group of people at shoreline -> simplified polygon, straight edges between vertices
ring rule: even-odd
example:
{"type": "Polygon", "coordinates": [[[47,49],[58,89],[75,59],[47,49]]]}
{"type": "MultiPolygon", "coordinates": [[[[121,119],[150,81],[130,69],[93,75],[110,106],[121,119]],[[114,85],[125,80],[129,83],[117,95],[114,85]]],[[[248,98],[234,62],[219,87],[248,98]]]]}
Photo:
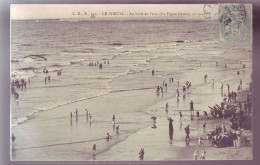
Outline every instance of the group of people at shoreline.
{"type": "MultiPolygon", "coordinates": [[[[232,91],[232,92],[229,91],[230,87],[227,83],[228,89],[228,100],[224,94],[223,96],[222,94],[224,102],[232,103],[236,103],[236,101],[237,93],[232,91]]],[[[26,82],[23,78],[21,81],[17,80],[16,81],[12,80],[12,92],[15,96],[15,87],[19,88],[22,87],[26,88],[26,82]]],[[[185,96],[187,92],[191,94],[191,83],[190,81],[186,81],[185,86],[184,84],[182,88],[183,96],[185,96]]],[[[157,95],[159,93],[164,93],[164,92],[163,88],[167,91],[168,84],[164,81],[163,82],[163,87],[160,87],[161,86],[157,86],[156,91],[157,95]]],[[[189,125],[184,129],[186,134],[185,138],[186,144],[189,145],[190,137],[190,130],[189,125]]],[[[169,127],[170,139],[174,138],[173,137],[172,135],[173,133],[173,119],[169,117],[168,119],[169,121],[169,127]]],[[[193,120],[194,114],[194,102],[191,100],[190,104],[191,120],[193,120]]],[[[252,98],[248,97],[247,101],[245,105],[250,111],[251,113],[252,98]]],[[[92,116],[88,111],[86,108],[86,115],[87,121],[89,118],[90,124],[92,121],[92,116]]],[[[139,155],[140,160],[143,160],[144,156],[144,148],[141,148],[139,155]]],[[[177,85],[176,96],[178,100],[180,96],[179,88],[179,80],[177,85]]],[[[199,157],[199,152],[196,150],[194,153],[194,158],[196,161],[199,157]]],[[[201,155],[201,159],[206,159],[206,151],[203,151],[201,155]]],[[[96,153],[97,146],[95,142],[93,145],[93,152],[96,153]]],[[[108,133],[107,133],[105,138],[108,140],[112,138],[112,136],[108,133]]],[[[153,116],[152,118],[154,122],[154,126],[151,128],[156,128],[155,122],[157,117],[153,116]]],[[[115,126],[115,116],[113,113],[112,120],[113,126],[115,126]]],[[[116,134],[119,135],[119,126],[120,125],[116,126],[116,134]]],[[[77,121],[78,119],[78,111],[76,108],[75,115],[77,121]]],[[[46,77],[45,78],[45,85],[46,83],[47,79],[50,83],[50,76],[46,77]]],[[[74,116],[72,112],[70,114],[70,120],[72,123],[73,116],[74,116]]],[[[44,74],[48,74],[48,70],[44,67],[44,74]]],[[[169,80],[173,85],[174,81],[174,78],[170,78],[169,80]]],[[[239,90],[242,89],[242,80],[240,80],[240,83],[239,90]]],[[[166,107],[167,112],[169,108],[169,104],[167,102],[166,107]]],[[[100,69],[102,69],[102,64],[97,63],[98,64],[100,69]]],[[[207,73],[204,77],[205,83],[208,76],[207,77],[207,73]]],[[[223,94],[223,85],[222,83],[221,89],[221,93],[223,94]]],[[[156,74],[155,73],[154,68],[152,71],[152,75],[156,74]]],[[[61,76],[60,70],[57,74],[57,76],[61,76]]],[[[180,112],[180,119],[184,115],[180,112]]],[[[206,124],[206,122],[203,126],[203,127],[205,131],[206,124]]],[[[109,64],[109,60],[107,63],[105,60],[104,64],[109,64]]],[[[199,117],[199,111],[197,111],[197,117],[199,117]]],[[[214,81],[212,78],[212,83],[214,86],[214,81]]],[[[30,83],[30,78],[28,78],[28,82],[30,83]]],[[[89,66],[93,66],[93,64],[89,64],[89,66]]],[[[204,114],[208,114],[205,110],[204,114]]],[[[14,134],[11,138],[13,139],[14,134]]],[[[95,65],[96,66],[96,62],[95,65]]]]}

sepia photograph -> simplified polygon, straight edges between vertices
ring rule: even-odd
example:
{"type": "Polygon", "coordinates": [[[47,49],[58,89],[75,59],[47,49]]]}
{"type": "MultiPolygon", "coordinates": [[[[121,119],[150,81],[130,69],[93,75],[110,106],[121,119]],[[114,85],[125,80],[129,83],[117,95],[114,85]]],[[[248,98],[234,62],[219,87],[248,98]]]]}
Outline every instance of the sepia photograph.
{"type": "Polygon", "coordinates": [[[220,3],[218,4],[11,4],[10,10],[10,161],[139,161],[220,160],[253,160],[253,102],[252,77],[253,5],[242,3],[220,3]]]}

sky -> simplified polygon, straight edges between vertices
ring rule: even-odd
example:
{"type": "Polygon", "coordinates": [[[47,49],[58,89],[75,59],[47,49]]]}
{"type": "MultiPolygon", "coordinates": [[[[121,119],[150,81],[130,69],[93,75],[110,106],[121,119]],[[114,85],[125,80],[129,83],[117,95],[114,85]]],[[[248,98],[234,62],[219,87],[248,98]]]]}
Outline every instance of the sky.
{"type": "Polygon", "coordinates": [[[201,15],[206,11],[210,11],[212,18],[216,17],[217,5],[205,6],[202,4],[86,4],[25,4],[13,4],[10,6],[11,10],[11,20],[38,19],[47,19],[84,18],[90,18],[91,13],[95,13],[97,18],[144,18],[167,18],[200,19],[204,19],[205,15],[201,15]]]}

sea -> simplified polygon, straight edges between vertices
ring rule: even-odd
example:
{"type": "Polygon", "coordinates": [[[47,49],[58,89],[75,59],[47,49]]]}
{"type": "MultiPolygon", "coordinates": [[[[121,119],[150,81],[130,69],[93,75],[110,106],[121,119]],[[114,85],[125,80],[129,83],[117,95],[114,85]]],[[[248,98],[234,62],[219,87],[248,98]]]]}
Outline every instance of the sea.
{"type": "Polygon", "coordinates": [[[16,98],[12,93],[10,100],[11,132],[16,135],[15,147],[12,145],[12,160],[93,160],[92,149],[92,143],[102,141],[107,132],[116,137],[116,141],[102,142],[98,146],[102,151],[95,153],[95,159],[102,153],[108,152],[110,148],[123,141],[140,130],[151,125],[151,116],[165,117],[165,103],[169,101],[171,110],[168,115],[174,115],[180,111],[189,116],[189,102],[192,98],[197,111],[209,111],[208,107],[221,102],[220,86],[224,83],[224,91],[228,82],[231,86],[231,90],[237,91],[239,80],[243,79],[243,86],[248,88],[251,81],[252,53],[251,45],[233,45],[219,43],[219,21],[206,19],[208,20],[78,20],[11,20],[11,58],[10,65],[11,73],[9,81],[25,79],[27,88],[15,88],[20,98],[16,98]],[[185,102],[182,92],[182,87],[187,81],[192,82],[192,92],[185,102]],[[115,129],[111,118],[114,113],[116,117],[116,126],[120,124],[120,136],[116,136],[115,129]],[[179,88],[181,95],[177,106],[176,95],[176,88],[179,88]],[[86,110],[93,115],[91,123],[86,116],[86,110]],[[163,87],[164,93],[156,93],[157,86],[163,87]],[[75,112],[77,108],[80,117],[75,120],[75,112]],[[208,77],[207,84],[203,81],[206,73],[208,77]],[[243,71],[242,64],[246,65],[248,70],[243,71]],[[163,86],[163,82],[167,83],[167,89],[163,86]],[[174,79],[173,83],[169,82],[170,77],[174,79]],[[48,73],[43,73],[44,69],[48,69],[48,73]],[[70,122],[70,113],[74,115],[70,122]],[[215,89],[211,87],[214,80],[215,89]],[[50,75],[50,80],[44,80],[50,75]],[[60,70],[61,76],[56,75],[60,70]],[[152,70],[156,72],[152,76],[152,70]],[[102,63],[102,68],[98,67],[102,63]],[[82,148],[85,144],[87,148],[82,148]],[[237,71],[241,72],[238,76],[237,71]]]}

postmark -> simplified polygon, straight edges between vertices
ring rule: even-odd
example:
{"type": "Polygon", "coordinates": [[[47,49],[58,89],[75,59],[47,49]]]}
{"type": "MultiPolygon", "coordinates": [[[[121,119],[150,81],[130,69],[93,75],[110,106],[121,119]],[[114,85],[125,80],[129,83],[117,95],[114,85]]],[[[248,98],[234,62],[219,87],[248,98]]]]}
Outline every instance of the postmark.
{"type": "Polygon", "coordinates": [[[219,33],[220,41],[226,43],[242,43],[247,44],[252,42],[252,5],[250,4],[219,4],[219,33]]]}

